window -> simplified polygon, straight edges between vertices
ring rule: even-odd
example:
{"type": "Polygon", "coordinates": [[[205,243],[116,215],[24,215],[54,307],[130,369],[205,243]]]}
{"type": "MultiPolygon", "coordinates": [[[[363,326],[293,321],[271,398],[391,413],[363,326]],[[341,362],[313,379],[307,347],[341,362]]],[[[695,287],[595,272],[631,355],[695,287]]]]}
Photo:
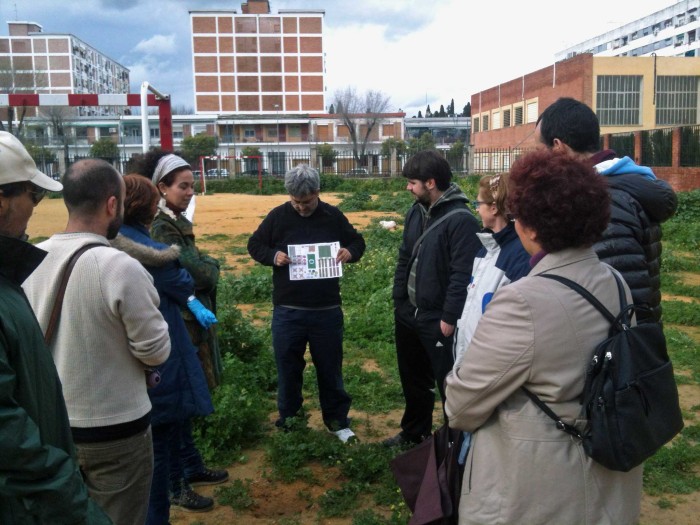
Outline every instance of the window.
{"type": "Polygon", "coordinates": [[[514,125],[522,125],[523,123],[523,108],[522,106],[518,106],[514,108],[514,125]]]}
{"type": "Polygon", "coordinates": [[[255,136],[255,132],[254,128],[250,127],[246,127],[244,130],[244,138],[254,138],[255,136]]]}
{"type": "Polygon", "coordinates": [[[476,133],[480,131],[479,127],[480,123],[480,118],[478,117],[474,117],[472,123],[472,132],[476,133]]]}
{"type": "Polygon", "coordinates": [[[535,123],[538,118],[538,101],[527,102],[527,123],[535,123]]]}
{"type": "Polygon", "coordinates": [[[489,129],[489,115],[486,115],[486,114],[482,116],[482,130],[484,131],[488,131],[489,129]]]}
{"type": "Polygon", "coordinates": [[[657,80],[656,125],[694,125],[700,123],[698,119],[698,110],[700,94],[700,76],[658,76],[657,80]]]}
{"type": "Polygon", "coordinates": [[[641,98],[642,76],[601,75],[596,78],[597,86],[596,107],[599,120],[601,126],[620,126],[639,125],[641,121],[641,98]]]}
{"type": "Polygon", "coordinates": [[[511,125],[511,109],[507,109],[503,111],[503,127],[510,127],[511,125]]]}
{"type": "Polygon", "coordinates": [[[499,129],[501,126],[501,116],[500,111],[494,111],[492,114],[492,129],[499,129]]]}
{"type": "Polygon", "coordinates": [[[288,127],[288,133],[290,137],[300,137],[301,135],[301,130],[300,126],[296,125],[291,125],[289,126],[288,127]]]}
{"type": "Polygon", "coordinates": [[[150,138],[156,139],[160,138],[160,129],[158,128],[150,128],[149,130],[150,134],[150,138]]]}

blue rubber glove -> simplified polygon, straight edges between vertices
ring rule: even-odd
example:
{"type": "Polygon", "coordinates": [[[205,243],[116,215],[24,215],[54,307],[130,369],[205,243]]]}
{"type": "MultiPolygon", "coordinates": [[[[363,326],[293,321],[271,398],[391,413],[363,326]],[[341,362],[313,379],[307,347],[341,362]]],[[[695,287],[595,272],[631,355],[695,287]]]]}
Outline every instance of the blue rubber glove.
{"type": "Polygon", "coordinates": [[[208,329],[213,324],[217,323],[218,321],[214,314],[209,310],[197,299],[193,297],[188,300],[187,305],[189,309],[196,318],[200,325],[206,329],[208,329]]]}

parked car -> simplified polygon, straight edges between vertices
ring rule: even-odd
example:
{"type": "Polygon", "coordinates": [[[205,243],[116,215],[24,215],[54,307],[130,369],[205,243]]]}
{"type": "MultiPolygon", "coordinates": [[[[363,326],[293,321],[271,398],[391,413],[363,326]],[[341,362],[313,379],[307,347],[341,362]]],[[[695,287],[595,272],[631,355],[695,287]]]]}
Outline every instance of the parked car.
{"type": "Polygon", "coordinates": [[[368,176],[369,174],[370,173],[366,170],[368,169],[361,167],[363,168],[356,168],[352,169],[344,175],[351,177],[357,177],[368,176]]]}
{"type": "Polygon", "coordinates": [[[199,179],[201,176],[201,171],[199,170],[193,170],[192,172],[195,180],[199,179]]]}
{"type": "Polygon", "coordinates": [[[212,178],[227,178],[229,175],[228,169],[224,168],[219,169],[213,168],[208,170],[207,169],[206,175],[207,177],[212,178]]]}
{"type": "Polygon", "coordinates": [[[260,170],[256,169],[251,169],[241,172],[241,176],[250,176],[257,177],[259,173],[263,176],[269,176],[270,172],[266,169],[265,170],[264,168],[260,170]]]}

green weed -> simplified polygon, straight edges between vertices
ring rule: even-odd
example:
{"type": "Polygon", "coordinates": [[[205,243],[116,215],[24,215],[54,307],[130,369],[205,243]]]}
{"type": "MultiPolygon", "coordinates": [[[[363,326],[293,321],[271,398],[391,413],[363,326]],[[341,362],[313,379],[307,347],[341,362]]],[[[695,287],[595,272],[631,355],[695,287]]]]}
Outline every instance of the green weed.
{"type": "Polygon", "coordinates": [[[250,495],[251,480],[246,479],[245,481],[238,479],[234,479],[226,486],[215,489],[215,495],[217,502],[221,505],[229,506],[235,510],[241,510],[249,508],[254,505],[254,501],[250,495]]]}
{"type": "Polygon", "coordinates": [[[700,446],[696,441],[688,439],[682,434],[670,444],[664,447],[646,462],[644,470],[644,489],[647,494],[654,496],[671,493],[676,494],[686,494],[700,490],[700,478],[695,471],[700,461],[700,446]]]}

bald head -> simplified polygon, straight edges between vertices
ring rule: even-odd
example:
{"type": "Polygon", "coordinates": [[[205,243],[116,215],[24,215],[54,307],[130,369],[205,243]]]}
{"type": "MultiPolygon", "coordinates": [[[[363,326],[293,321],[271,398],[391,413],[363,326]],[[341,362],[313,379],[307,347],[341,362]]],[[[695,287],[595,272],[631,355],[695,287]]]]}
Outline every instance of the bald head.
{"type": "Polygon", "coordinates": [[[87,216],[93,215],[112,197],[116,197],[117,201],[122,202],[123,198],[123,183],[122,178],[118,171],[106,161],[99,159],[84,159],[71,165],[62,180],[64,188],[63,198],[70,215],[77,214],[87,216]]]}

